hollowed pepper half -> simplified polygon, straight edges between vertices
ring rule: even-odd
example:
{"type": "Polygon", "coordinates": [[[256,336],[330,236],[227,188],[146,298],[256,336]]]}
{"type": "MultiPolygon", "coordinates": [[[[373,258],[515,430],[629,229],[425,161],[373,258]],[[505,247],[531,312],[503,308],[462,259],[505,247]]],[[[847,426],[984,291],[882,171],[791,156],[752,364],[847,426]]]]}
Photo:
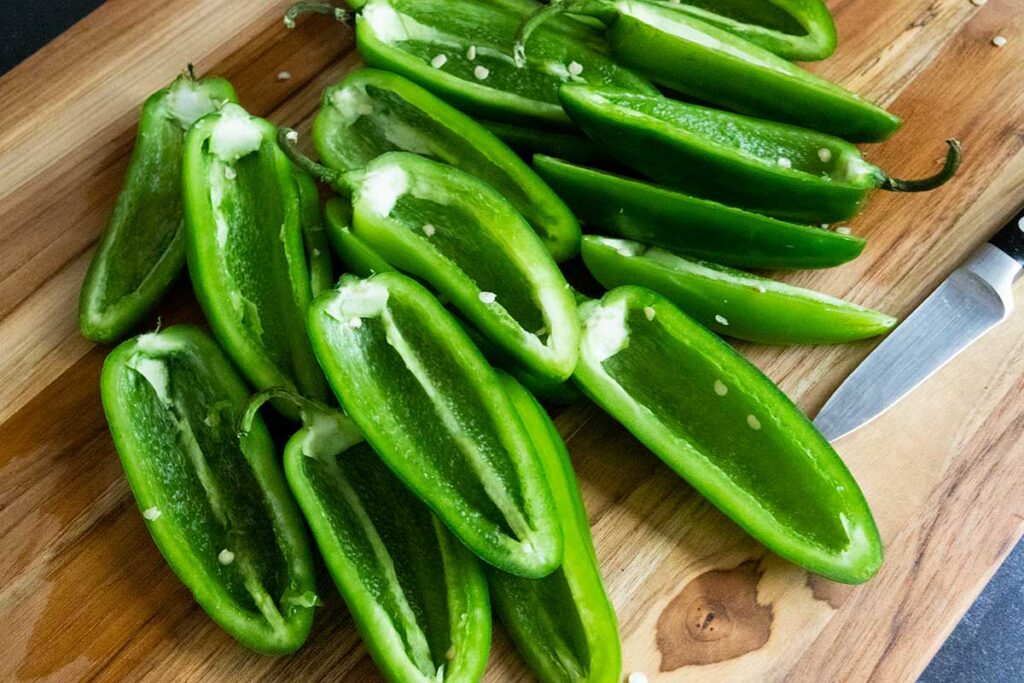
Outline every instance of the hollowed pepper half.
{"type": "Polygon", "coordinates": [[[250,416],[261,401],[272,396],[298,403],[304,426],[286,443],[283,460],[288,483],[307,521],[328,570],[348,608],[368,650],[386,680],[396,683],[470,683],[481,679],[490,647],[491,618],[485,573],[477,558],[458,542],[426,506],[414,497],[367,444],[349,419],[321,404],[272,390],[250,403],[250,416]]]}
{"type": "Polygon", "coordinates": [[[847,342],[876,336],[892,329],[898,321],[889,315],[816,292],[712,263],[688,259],[664,250],[630,241],[589,235],[583,241],[583,258],[588,269],[601,284],[610,289],[623,285],[638,285],[656,291],[704,326],[722,335],[755,342],[775,344],[817,344],[847,342]]]}
{"type": "Polygon", "coordinates": [[[626,286],[615,289],[580,309],[586,320],[580,360],[574,377],[585,393],[712,503],[766,547],[786,559],[827,578],[844,583],[861,583],[876,574],[884,553],[875,523],[861,490],[835,451],[791,401],[764,375],[726,343],[688,317],[666,299],[642,287],[626,286]]]}
{"type": "Polygon", "coordinates": [[[301,517],[289,493],[272,440],[263,423],[256,418],[246,436],[240,438],[235,429],[251,394],[215,342],[197,328],[180,326],[131,339],[118,346],[105,361],[101,383],[102,400],[112,436],[133,493],[152,536],[165,559],[210,617],[245,646],[264,653],[289,653],[299,648],[309,634],[316,597],[312,561],[301,517]]]}
{"type": "MultiPolygon", "coordinates": [[[[609,85],[650,93],[656,92],[648,82],[608,56],[602,40],[588,27],[573,20],[540,28],[533,37],[530,56],[520,67],[513,58],[512,50],[517,28],[536,4],[473,0],[439,3],[432,0],[354,0],[350,3],[356,10],[355,27],[357,47],[367,65],[401,74],[461,109],[491,119],[568,126],[568,121],[556,96],[559,85],[571,81],[609,85]]],[[[299,2],[286,18],[286,25],[301,11],[317,11],[348,19],[345,11],[327,4],[299,2]]]]}
{"type": "Polygon", "coordinates": [[[406,152],[389,152],[375,159],[364,169],[341,174],[303,158],[286,138],[288,131],[281,130],[282,143],[296,161],[339,191],[352,197],[353,211],[352,232],[392,266],[426,281],[503,350],[536,375],[560,381],[570,376],[578,351],[579,325],[570,288],[538,236],[500,193],[479,179],[451,166],[406,152]]]}
{"type": "Polygon", "coordinates": [[[850,218],[859,212],[871,191],[877,188],[902,192],[926,191],[941,186],[953,176],[960,162],[960,144],[951,139],[944,167],[932,177],[910,181],[894,179],[878,167],[865,161],[856,147],[842,139],[814,131],[693,105],[662,97],[652,97],[615,90],[569,85],[560,90],[565,109],[586,133],[631,167],[659,182],[704,197],[774,217],[813,224],[830,223],[850,218]]]}
{"type": "Polygon", "coordinates": [[[407,151],[448,163],[486,182],[503,195],[535,229],[556,261],[562,261],[578,253],[580,233],[579,225],[570,210],[530,167],[487,129],[419,86],[400,75],[374,69],[360,69],[348,75],[343,82],[324,91],[322,106],[313,123],[312,140],[324,164],[340,172],[363,168],[381,154],[392,151],[407,151]]]}
{"type": "Polygon", "coordinates": [[[250,115],[237,105],[228,105],[219,112],[201,119],[190,131],[185,144],[184,184],[188,266],[196,294],[219,342],[255,388],[284,387],[311,398],[325,398],[327,385],[312,353],[304,323],[313,288],[309,258],[322,259],[326,255],[306,251],[307,234],[303,225],[319,207],[309,186],[301,193],[295,168],[276,143],[276,130],[270,123],[250,115]]]}
{"type": "Polygon", "coordinates": [[[641,181],[571,164],[561,160],[539,155],[534,158],[534,167],[576,213],[589,232],[606,233],[683,253],[698,258],[734,266],[765,269],[800,269],[833,267],[856,258],[864,249],[865,239],[807,225],[791,223],[641,181]]]}
{"type": "Polygon", "coordinates": [[[857,142],[878,141],[888,138],[900,125],[899,118],[831,82],[821,78],[762,48],[678,8],[671,3],[646,0],[572,0],[550,6],[536,13],[520,30],[516,49],[519,56],[533,49],[531,35],[551,12],[568,11],[596,16],[608,25],[607,37],[614,58],[646,75],[658,84],[695,99],[754,116],[811,128],[857,142]]]}
{"type": "Polygon", "coordinates": [[[237,99],[228,81],[217,78],[195,79],[191,72],[178,77],[167,87],[151,95],[143,106],[136,141],[124,182],[112,215],[101,237],[81,290],[79,304],[79,323],[83,336],[92,341],[113,342],[128,334],[158,303],[182,271],[185,263],[184,221],[182,203],[182,149],[186,131],[196,120],[237,99]]]}
{"type": "Polygon", "coordinates": [[[509,376],[503,376],[505,389],[535,444],[545,475],[553,493],[564,536],[564,561],[551,576],[540,579],[527,579],[492,570],[489,578],[496,610],[518,649],[539,679],[545,683],[558,683],[566,681],[588,681],[592,683],[614,683],[621,680],[621,650],[615,613],[604,588],[590,532],[588,517],[565,445],[546,412],[526,390],[509,376]]]}
{"type": "Polygon", "coordinates": [[[554,504],[535,451],[496,374],[454,319],[424,287],[398,272],[383,272],[364,280],[344,275],[336,289],[317,297],[309,312],[310,333],[317,356],[341,405],[377,453],[413,493],[425,502],[462,543],[485,561],[508,572],[536,578],[550,574],[562,561],[562,537],[554,504]]]}

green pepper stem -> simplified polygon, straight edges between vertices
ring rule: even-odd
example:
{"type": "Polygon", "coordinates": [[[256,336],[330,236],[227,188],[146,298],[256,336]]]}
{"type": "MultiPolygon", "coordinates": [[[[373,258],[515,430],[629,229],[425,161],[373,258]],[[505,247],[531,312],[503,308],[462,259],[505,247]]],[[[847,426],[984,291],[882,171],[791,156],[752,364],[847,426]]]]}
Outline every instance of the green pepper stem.
{"type": "Polygon", "coordinates": [[[958,140],[950,138],[947,142],[948,148],[946,158],[942,169],[931,177],[913,180],[903,180],[890,177],[881,173],[879,188],[896,192],[917,192],[928,191],[939,187],[951,179],[959,168],[962,158],[962,147],[958,140]]]}
{"type": "Polygon", "coordinates": [[[349,24],[350,13],[343,8],[335,6],[325,2],[313,2],[304,0],[293,4],[286,12],[283,20],[286,28],[291,29],[295,28],[295,20],[304,13],[316,13],[334,17],[338,21],[345,24],[349,24]]]}
{"type": "Polygon", "coordinates": [[[610,23],[617,14],[617,10],[610,6],[606,0],[552,0],[549,4],[540,7],[531,13],[520,25],[517,30],[513,47],[513,56],[515,65],[519,68],[523,68],[526,63],[526,45],[531,35],[542,25],[561,14],[575,14],[593,17],[605,23],[610,23]]]}
{"type": "Polygon", "coordinates": [[[193,63],[189,62],[187,65],[186,73],[189,80],[195,83],[196,79],[195,71],[193,63]]]}
{"type": "Polygon", "coordinates": [[[298,133],[293,129],[286,127],[280,127],[277,133],[277,144],[296,166],[313,177],[337,189],[344,189],[345,184],[343,175],[335,170],[314,161],[300,151],[297,145],[298,133]]]}

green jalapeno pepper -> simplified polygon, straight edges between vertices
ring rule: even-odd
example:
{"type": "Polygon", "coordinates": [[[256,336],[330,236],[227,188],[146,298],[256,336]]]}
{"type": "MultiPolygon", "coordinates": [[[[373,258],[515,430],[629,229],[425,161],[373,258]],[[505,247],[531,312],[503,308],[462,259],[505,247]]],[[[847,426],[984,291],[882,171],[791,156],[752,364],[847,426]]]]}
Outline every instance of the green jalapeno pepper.
{"type": "Polygon", "coordinates": [[[483,125],[515,151],[528,158],[536,154],[546,154],[580,164],[605,167],[619,164],[616,160],[587,138],[575,132],[546,130],[502,122],[482,121],[483,125]]]}
{"type": "Polygon", "coordinates": [[[264,653],[294,652],[305,641],[312,623],[315,583],[312,561],[301,518],[288,491],[274,445],[262,421],[256,420],[248,434],[240,439],[235,426],[249,399],[249,391],[216,344],[199,329],[183,326],[143,335],[119,345],[106,359],[101,382],[102,400],[111,433],[130,485],[153,539],[173,570],[214,621],[245,646],[264,653]]]}
{"type": "Polygon", "coordinates": [[[295,168],[275,142],[275,128],[268,122],[250,115],[237,105],[230,104],[197,122],[186,137],[184,160],[184,201],[187,230],[187,262],[197,297],[212,326],[215,336],[253,386],[260,389],[282,386],[309,397],[322,398],[327,394],[326,384],[310,347],[304,324],[304,315],[311,299],[312,285],[304,242],[303,214],[314,210],[310,199],[302,203],[295,168]]]}
{"type": "Polygon", "coordinates": [[[505,388],[536,447],[547,480],[551,487],[562,525],[564,540],[564,559],[561,567],[543,579],[526,579],[495,571],[490,571],[490,583],[496,610],[519,651],[542,682],[582,681],[614,683],[621,679],[621,650],[615,613],[604,588],[590,532],[588,517],[565,445],[549,417],[524,388],[508,376],[503,376],[505,388]]]}
{"type": "Polygon", "coordinates": [[[83,336],[92,341],[113,342],[128,334],[163,297],[181,272],[185,262],[182,199],[182,147],[186,131],[196,120],[237,99],[228,81],[217,78],[195,79],[191,71],[149,97],[143,106],[136,141],[123,186],[110,219],[99,242],[81,289],[79,304],[79,323],[83,336]]]}
{"type": "Polygon", "coordinates": [[[952,178],[960,162],[960,145],[951,139],[944,167],[932,177],[911,181],[897,180],[863,159],[857,148],[841,139],[813,131],[693,105],[661,97],[651,97],[620,91],[569,85],[560,91],[566,110],[587,134],[604,145],[610,152],[635,169],[660,182],[705,197],[775,217],[809,223],[830,223],[855,216],[875,188],[904,192],[926,191],[936,188],[952,178]]]}
{"type": "Polygon", "coordinates": [[[814,344],[848,342],[882,334],[892,329],[898,321],[891,316],[816,292],[707,262],[687,259],[659,248],[651,248],[637,242],[588,235],[583,241],[583,257],[588,269],[600,283],[609,289],[623,285],[639,285],[657,292],[706,327],[720,334],[749,341],[776,344],[814,344]]]}
{"type": "Polygon", "coordinates": [[[562,539],[556,512],[536,454],[495,373],[451,316],[424,287],[393,270],[362,280],[344,275],[337,288],[316,298],[309,312],[310,333],[317,356],[340,403],[380,456],[413,493],[423,500],[465,545],[485,561],[511,573],[538,578],[552,572],[562,560],[562,539]]]}
{"type": "Polygon", "coordinates": [[[866,242],[862,238],[784,221],[667,189],[644,182],[570,164],[560,160],[538,155],[533,160],[538,172],[570,206],[589,230],[605,232],[714,262],[735,266],[768,269],[800,269],[832,267],[854,259],[862,252],[866,242]]]}
{"type": "Polygon", "coordinates": [[[314,180],[296,168],[295,177],[301,210],[301,222],[304,248],[307,258],[307,265],[310,281],[310,292],[313,297],[331,288],[334,284],[333,271],[329,240],[325,228],[320,204],[319,191],[314,180]]]}
{"type": "Polygon", "coordinates": [[[563,261],[579,252],[580,229],[575,217],[558,197],[515,153],[481,125],[402,76],[373,69],[361,69],[348,75],[343,82],[325,90],[321,108],[313,123],[312,140],[326,166],[342,172],[363,168],[381,154],[392,151],[406,151],[424,155],[450,164],[485,181],[504,196],[535,229],[556,261],[563,261]]]}
{"type": "Polygon", "coordinates": [[[354,234],[351,229],[352,221],[352,208],[348,201],[334,196],[324,205],[324,216],[329,240],[337,256],[345,267],[345,272],[362,277],[368,277],[376,273],[394,270],[382,257],[354,234]]]}
{"type": "MultiPolygon", "coordinates": [[[[649,83],[603,53],[604,43],[594,44],[589,28],[572,20],[559,27],[542,27],[533,38],[530,57],[520,68],[511,55],[514,35],[527,13],[514,10],[509,3],[478,0],[439,3],[434,0],[356,0],[350,3],[356,10],[356,41],[360,54],[369,66],[398,73],[469,113],[499,120],[569,124],[556,96],[559,85],[571,81],[610,85],[648,93],[656,92],[649,83]]],[[[341,10],[315,3],[300,3],[295,9],[344,14],[341,10]]],[[[290,11],[287,22],[298,12],[290,11]]]]}
{"type": "Polygon", "coordinates": [[[341,174],[303,158],[286,137],[289,133],[282,129],[281,139],[288,153],[309,171],[353,198],[353,233],[392,266],[424,280],[445,297],[497,345],[534,374],[557,381],[568,379],[578,354],[579,325],[574,302],[567,283],[536,234],[508,202],[488,184],[452,166],[404,152],[390,152],[380,156],[363,169],[341,174]]]}
{"type": "Polygon", "coordinates": [[[566,11],[593,14],[608,24],[608,40],[615,58],[627,66],[637,69],[659,84],[693,98],[747,114],[815,129],[853,141],[879,141],[888,138],[901,125],[898,117],[754,44],[665,3],[656,3],[649,0],[571,0],[541,10],[522,26],[516,41],[516,55],[523,55],[528,38],[552,11],[566,11]]]}
{"type": "Polygon", "coordinates": [[[646,0],[669,11],[686,13],[744,39],[785,59],[801,61],[821,60],[830,56],[835,50],[837,39],[835,26],[830,12],[821,0],[665,0],[646,0]]]}
{"type": "Polygon", "coordinates": [[[574,377],[583,391],[711,502],[767,548],[786,559],[833,580],[845,583],[860,583],[872,577],[882,562],[882,545],[869,508],[860,489],[836,452],[792,402],[764,375],[726,343],[685,315],[665,298],[639,286],[620,287],[580,309],[586,320],[580,359],[574,377]],[[666,367],[678,370],[666,375],[666,367]]]}
{"type": "Polygon", "coordinates": [[[448,532],[427,507],[411,495],[365,442],[350,420],[321,404],[271,390],[250,403],[247,421],[262,401],[273,396],[297,402],[304,424],[285,446],[284,465],[289,485],[306,518],[329,571],[354,620],[368,650],[386,680],[397,682],[450,683],[479,681],[486,664],[490,644],[491,622],[486,577],[478,560],[448,532]]]}

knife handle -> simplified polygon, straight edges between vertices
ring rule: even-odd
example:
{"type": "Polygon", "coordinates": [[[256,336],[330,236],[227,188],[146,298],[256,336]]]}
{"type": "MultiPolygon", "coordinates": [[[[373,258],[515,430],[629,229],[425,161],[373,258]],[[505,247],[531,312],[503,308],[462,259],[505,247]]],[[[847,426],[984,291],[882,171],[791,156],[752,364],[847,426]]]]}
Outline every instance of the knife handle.
{"type": "Polygon", "coordinates": [[[1024,208],[1018,214],[997,233],[989,242],[996,247],[1024,266],[1024,208]]]}

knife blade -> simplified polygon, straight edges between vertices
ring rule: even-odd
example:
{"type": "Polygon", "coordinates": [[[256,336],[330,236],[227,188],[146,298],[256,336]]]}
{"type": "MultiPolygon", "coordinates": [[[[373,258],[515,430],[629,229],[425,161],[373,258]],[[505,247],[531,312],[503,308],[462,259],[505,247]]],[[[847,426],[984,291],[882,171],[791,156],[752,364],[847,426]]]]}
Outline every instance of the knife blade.
{"type": "Polygon", "coordinates": [[[988,242],[976,251],[926,298],[843,382],[818,413],[814,423],[827,439],[834,441],[878,417],[987,332],[1007,318],[1014,307],[1012,284],[1024,273],[1024,209],[988,242]]]}

